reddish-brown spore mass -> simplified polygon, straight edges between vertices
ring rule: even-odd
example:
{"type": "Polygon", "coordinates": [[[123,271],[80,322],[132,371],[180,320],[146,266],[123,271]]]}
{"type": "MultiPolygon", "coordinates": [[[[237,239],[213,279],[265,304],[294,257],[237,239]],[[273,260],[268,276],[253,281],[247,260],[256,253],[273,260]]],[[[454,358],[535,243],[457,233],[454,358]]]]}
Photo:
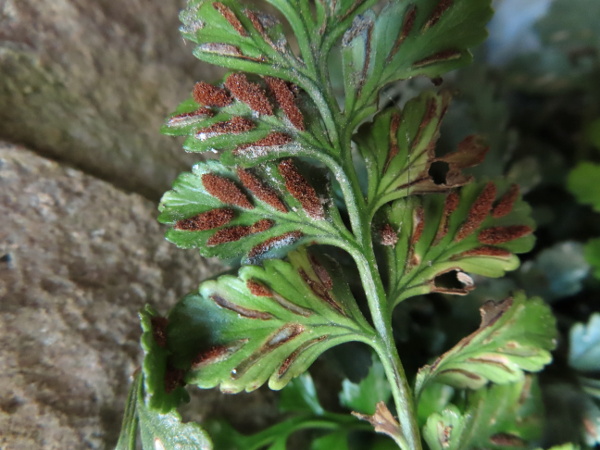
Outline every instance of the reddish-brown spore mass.
{"type": "Polygon", "coordinates": [[[387,223],[382,226],[380,230],[381,244],[385,246],[391,246],[391,247],[395,246],[398,241],[398,235],[389,223],[387,223]]]}
{"type": "Polygon", "coordinates": [[[478,236],[478,240],[482,243],[492,245],[508,242],[530,234],[532,231],[531,227],[523,225],[511,225],[513,226],[497,227],[488,228],[481,231],[478,236]]]}
{"type": "Polygon", "coordinates": [[[273,111],[272,106],[269,101],[265,92],[258,84],[248,81],[246,75],[239,73],[234,73],[229,76],[225,82],[225,86],[237,100],[247,104],[253,111],[263,115],[272,115],[273,111]]]}
{"type": "Polygon", "coordinates": [[[249,171],[238,167],[237,172],[238,176],[243,185],[256,197],[260,200],[266,203],[278,211],[285,213],[287,212],[287,208],[279,198],[274,190],[263,183],[249,171]]]}
{"type": "Polygon", "coordinates": [[[295,128],[301,131],[305,131],[304,116],[296,104],[295,97],[293,92],[285,81],[274,77],[265,77],[265,80],[277,102],[295,128]]]}
{"type": "Polygon", "coordinates": [[[177,388],[185,385],[184,378],[185,374],[184,370],[171,367],[167,367],[165,374],[164,381],[164,386],[166,394],[173,392],[177,388]]]}
{"type": "Polygon", "coordinates": [[[216,123],[208,127],[198,130],[197,135],[199,136],[203,134],[239,134],[247,132],[255,128],[255,124],[250,120],[239,116],[235,116],[230,120],[216,123]]]}
{"type": "Polygon", "coordinates": [[[237,225],[235,226],[229,227],[219,230],[214,234],[207,240],[207,246],[211,247],[214,246],[219,245],[230,242],[234,242],[239,240],[251,234],[252,232],[250,226],[237,225]]]}
{"type": "Polygon", "coordinates": [[[274,221],[267,219],[262,219],[250,226],[240,225],[229,227],[219,230],[207,240],[207,246],[214,246],[230,242],[237,241],[249,235],[266,231],[274,225],[274,221]]]}
{"type": "Polygon", "coordinates": [[[184,124],[194,119],[199,119],[211,117],[214,115],[213,111],[208,108],[200,108],[194,111],[180,114],[173,116],[168,120],[167,124],[171,126],[175,126],[183,123],[184,124]]]}
{"type": "Polygon", "coordinates": [[[217,87],[205,82],[199,82],[195,84],[192,95],[197,104],[213,107],[225,107],[232,103],[233,100],[229,94],[225,89],[217,87]]]}
{"type": "Polygon", "coordinates": [[[162,348],[166,348],[167,344],[167,332],[168,319],[164,317],[158,317],[156,316],[151,318],[151,321],[153,337],[158,346],[162,348]]]}
{"type": "Polygon", "coordinates": [[[253,147],[264,147],[279,146],[284,145],[292,141],[292,138],[288,135],[284,133],[278,132],[272,132],[265,137],[254,142],[250,143],[243,144],[237,147],[236,152],[242,150],[253,147]]]}
{"type": "Polygon", "coordinates": [[[274,224],[274,221],[269,219],[261,219],[252,225],[250,228],[251,233],[258,233],[266,231],[271,228],[274,224]]]}
{"type": "Polygon", "coordinates": [[[181,220],[176,223],[175,228],[176,229],[188,231],[203,231],[213,229],[227,224],[234,218],[234,210],[227,208],[221,208],[219,209],[215,209],[201,213],[191,218],[181,220]]]}
{"type": "Polygon", "coordinates": [[[500,218],[505,216],[509,214],[512,210],[515,203],[519,196],[519,189],[517,185],[513,184],[494,207],[491,215],[495,218],[500,218]]]}
{"type": "Polygon", "coordinates": [[[299,239],[303,236],[303,233],[299,231],[292,231],[283,234],[279,236],[272,237],[261,243],[252,248],[248,255],[250,258],[254,258],[263,254],[274,248],[281,243],[286,241],[290,243],[290,244],[299,239]]]}
{"type": "Polygon", "coordinates": [[[440,0],[437,5],[428,21],[424,27],[427,28],[434,26],[440,19],[444,12],[450,8],[453,4],[453,0],[440,0]]]}
{"type": "Polygon", "coordinates": [[[254,280],[247,280],[246,285],[249,290],[254,296],[263,297],[272,297],[273,293],[263,284],[254,280]]]}
{"type": "Polygon", "coordinates": [[[462,253],[459,257],[481,256],[500,257],[504,258],[508,258],[511,256],[511,252],[497,247],[490,247],[484,246],[486,247],[479,247],[462,253]]]}
{"type": "Polygon", "coordinates": [[[299,201],[307,215],[314,219],[321,220],[325,218],[324,210],[319,198],[315,190],[298,171],[291,158],[283,161],[279,164],[279,170],[285,181],[285,185],[287,189],[294,198],[299,201]]]}
{"type": "Polygon", "coordinates": [[[486,184],[483,190],[472,205],[465,222],[461,226],[457,233],[455,240],[458,241],[463,239],[473,233],[484,222],[492,207],[496,194],[496,187],[494,183],[490,182],[486,184]]]}
{"type": "Polygon", "coordinates": [[[234,182],[224,177],[209,173],[202,175],[202,183],[209,194],[215,197],[224,203],[238,206],[247,209],[253,209],[254,207],[250,202],[247,197],[234,182]]]}
{"type": "Polygon", "coordinates": [[[459,196],[456,192],[452,191],[446,197],[442,217],[438,231],[435,238],[436,242],[444,238],[447,234],[449,225],[450,217],[452,214],[458,207],[460,200],[459,196]]]}
{"type": "Polygon", "coordinates": [[[214,2],[213,6],[230,24],[242,37],[247,37],[248,35],[242,24],[237,17],[233,11],[222,3],[220,2],[214,2]]]}

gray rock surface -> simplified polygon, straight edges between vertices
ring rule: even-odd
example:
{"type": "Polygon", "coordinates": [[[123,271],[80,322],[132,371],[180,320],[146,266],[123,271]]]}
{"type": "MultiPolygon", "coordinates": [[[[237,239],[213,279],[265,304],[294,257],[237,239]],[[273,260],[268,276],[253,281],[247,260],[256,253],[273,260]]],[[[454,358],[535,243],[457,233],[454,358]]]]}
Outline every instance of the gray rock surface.
{"type": "Polygon", "coordinates": [[[216,78],[218,71],[211,66],[203,65],[191,56],[192,44],[185,44],[178,31],[178,11],[185,1],[137,0],[119,1],[107,0],[0,0],[0,138],[25,145],[44,156],[63,161],[125,189],[156,198],[169,186],[178,172],[188,168],[190,162],[199,158],[183,154],[179,140],[160,136],[158,130],[165,116],[190,95],[195,81],[216,78]]]}
{"type": "MultiPolygon", "coordinates": [[[[218,264],[203,262],[196,252],[181,250],[163,240],[163,231],[155,219],[156,205],[136,194],[127,194],[100,180],[42,158],[22,147],[0,144],[0,385],[0,446],[3,450],[22,449],[48,449],[109,448],[116,442],[130,376],[140,362],[138,310],[147,302],[164,312],[183,294],[194,288],[200,280],[218,271],[218,264]]],[[[216,393],[204,390],[204,399],[197,413],[205,412],[215,400],[216,393]]]]}

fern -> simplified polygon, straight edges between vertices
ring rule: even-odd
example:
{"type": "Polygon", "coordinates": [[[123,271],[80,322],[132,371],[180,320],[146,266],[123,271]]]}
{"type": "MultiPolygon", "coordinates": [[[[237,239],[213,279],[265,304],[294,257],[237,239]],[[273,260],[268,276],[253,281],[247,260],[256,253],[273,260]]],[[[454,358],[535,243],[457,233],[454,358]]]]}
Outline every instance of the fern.
{"type": "MultiPolygon", "coordinates": [[[[518,397],[530,372],[540,371],[549,361],[555,333],[550,311],[539,299],[527,300],[523,294],[483,306],[481,328],[419,372],[413,390],[405,373],[393,335],[392,316],[395,307],[409,298],[434,292],[463,295],[476,288],[472,275],[498,277],[520,265],[516,255],[532,249],[534,224],[516,186],[495,179],[476,183],[466,170],[482,161],[487,147],[480,137],[467,136],[452,153],[436,154],[441,122],[451,100],[447,91],[428,91],[408,101],[403,108],[380,108],[379,95],[389,84],[423,75],[434,80],[471,61],[470,49],[485,39],[485,25],[492,14],[488,0],[415,0],[410,2],[363,0],[267,0],[282,19],[241,4],[238,0],[191,0],[181,15],[183,36],[195,44],[195,57],[232,70],[218,83],[199,82],[162,127],[165,134],[185,137],[184,149],[189,152],[215,152],[220,159],[201,162],[179,177],[161,201],[159,221],[170,226],[166,238],[181,248],[196,248],[203,254],[241,265],[238,272],[204,282],[163,317],[148,309],[142,312],[144,365],[136,388],[126,422],[120,448],[132,448],[132,422],[139,421],[144,447],[151,448],[152,434],[167,448],[210,448],[208,434],[196,425],[182,424],[175,408],[188,397],[184,386],[218,387],[224,392],[252,391],[267,383],[271,389],[295,392],[295,403],[311,398],[301,415],[251,438],[230,433],[228,447],[284,449],[287,438],[295,429],[322,428],[330,432],[314,441],[312,448],[345,448],[351,430],[364,430],[367,421],[402,449],[422,449],[421,429],[429,448],[466,448],[511,432],[471,415],[491,398],[518,397]],[[341,403],[358,412],[344,418],[324,410],[305,384],[307,368],[327,349],[352,341],[367,345],[376,356],[371,373],[361,384],[345,385],[341,403]],[[441,385],[457,390],[467,389],[468,403],[431,406],[430,402],[441,385]],[[349,285],[352,269],[359,273],[361,292],[356,297],[349,285]],[[340,250],[353,260],[352,268],[343,267],[336,260],[340,250]],[[190,443],[178,443],[178,433],[187,433],[190,443]],[[344,82],[342,92],[333,88],[338,77],[344,82]],[[293,43],[288,41],[285,24],[290,26],[293,43]],[[417,411],[428,411],[424,424],[417,411]],[[445,168],[443,176],[434,176],[437,168],[445,168]]],[[[489,417],[507,417],[519,408],[508,402],[485,412],[489,417]]],[[[515,440],[531,438],[530,432],[513,436],[515,440]]]]}

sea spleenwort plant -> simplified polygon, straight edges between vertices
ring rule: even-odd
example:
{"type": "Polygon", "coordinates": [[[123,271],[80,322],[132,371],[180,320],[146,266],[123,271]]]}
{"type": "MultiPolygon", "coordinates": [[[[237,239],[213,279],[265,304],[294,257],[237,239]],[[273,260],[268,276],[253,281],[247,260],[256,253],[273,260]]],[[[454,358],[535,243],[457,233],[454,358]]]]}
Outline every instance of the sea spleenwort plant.
{"type": "Polygon", "coordinates": [[[414,450],[427,445],[430,449],[507,448],[534,440],[540,427],[526,422],[527,400],[536,380],[525,372],[537,372],[550,361],[555,332],[553,316],[540,299],[527,299],[522,292],[497,303],[490,301],[482,307],[481,327],[416,374],[405,374],[393,333],[392,312],[404,300],[429,293],[466,294],[474,288],[473,274],[497,278],[520,264],[515,254],[531,250],[534,224],[516,186],[501,180],[477,182],[462,171],[483,161],[486,144],[478,137],[467,136],[452,153],[435,154],[440,125],[451,99],[447,92],[427,91],[404,105],[381,108],[380,93],[389,84],[419,76],[431,78],[437,87],[441,75],[470,62],[469,49],[482,41],[492,12],[487,0],[416,0],[380,2],[375,0],[269,0],[271,15],[243,5],[237,0],[191,0],[181,15],[183,37],[195,43],[195,57],[231,70],[219,84],[196,83],[190,99],[182,103],[163,127],[166,134],[185,137],[185,151],[219,153],[220,159],[201,162],[179,177],[161,201],[159,221],[171,226],[166,238],[182,248],[197,248],[202,255],[242,263],[238,273],[203,282],[197,291],[183,298],[165,318],[148,307],[142,313],[144,363],[131,391],[119,447],[134,449],[138,424],[144,448],[212,448],[211,440],[199,424],[182,423],[176,407],[187,398],[186,384],[228,392],[253,391],[267,382],[270,388],[304,399],[304,414],[251,437],[230,433],[231,447],[283,449],[291,432],[309,427],[325,430],[311,448],[348,448],[348,433],[371,426],[392,438],[387,445],[414,450]],[[345,381],[342,404],[355,411],[353,417],[325,412],[316,398],[311,378],[304,372],[327,349],[353,340],[369,346],[376,357],[368,377],[358,385],[345,381]],[[351,257],[352,265],[340,264],[339,251],[351,257]],[[356,271],[360,278],[359,290],[350,281],[356,271]]]}

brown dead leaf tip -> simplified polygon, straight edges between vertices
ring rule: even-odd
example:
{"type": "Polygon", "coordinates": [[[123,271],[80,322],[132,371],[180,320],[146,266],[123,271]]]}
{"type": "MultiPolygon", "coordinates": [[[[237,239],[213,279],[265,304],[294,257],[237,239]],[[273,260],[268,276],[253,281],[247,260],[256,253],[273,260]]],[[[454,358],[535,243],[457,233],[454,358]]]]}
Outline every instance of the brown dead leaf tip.
{"type": "Polygon", "coordinates": [[[458,257],[458,259],[465,257],[472,257],[483,256],[505,258],[509,258],[512,254],[510,251],[496,247],[482,246],[484,247],[478,247],[474,249],[461,253],[458,257]]]}
{"type": "Polygon", "coordinates": [[[172,392],[176,389],[185,385],[184,378],[185,374],[184,370],[171,367],[167,367],[165,374],[164,381],[164,388],[166,393],[168,394],[172,392]]]}
{"type": "Polygon", "coordinates": [[[301,205],[306,214],[312,218],[317,220],[321,220],[325,218],[323,206],[315,190],[299,172],[291,159],[281,161],[278,167],[280,174],[284,178],[286,188],[290,193],[301,205]]]}
{"type": "Polygon", "coordinates": [[[455,241],[460,241],[475,232],[484,221],[491,209],[496,195],[496,187],[494,183],[488,182],[484,188],[472,205],[465,222],[461,226],[456,235],[455,241]]]}
{"type": "Polygon", "coordinates": [[[225,89],[215,86],[205,82],[199,82],[195,84],[192,94],[195,102],[201,105],[213,107],[224,107],[230,105],[233,100],[229,94],[225,89]]]}
{"type": "Polygon", "coordinates": [[[214,2],[213,6],[230,24],[242,37],[247,37],[248,35],[242,24],[233,11],[222,3],[220,2],[214,2]]]}
{"type": "Polygon", "coordinates": [[[379,232],[382,245],[387,246],[393,247],[397,244],[398,240],[398,236],[396,232],[393,228],[389,223],[385,223],[380,229],[379,232]]]}
{"type": "Polygon", "coordinates": [[[529,234],[533,231],[531,227],[524,225],[513,225],[509,226],[488,228],[481,231],[478,236],[478,240],[483,244],[496,245],[518,239],[529,234]]]}
{"type": "Polygon", "coordinates": [[[280,107],[295,128],[301,131],[305,131],[304,117],[297,105],[296,102],[294,93],[286,81],[273,77],[265,77],[265,81],[280,107]]]}
{"type": "Polygon", "coordinates": [[[434,9],[430,17],[424,26],[424,31],[435,25],[439,21],[442,16],[449,8],[453,6],[453,0],[440,0],[434,9]]]}
{"type": "Polygon", "coordinates": [[[519,196],[519,187],[514,183],[505,194],[501,198],[494,207],[491,215],[495,218],[500,218],[505,216],[509,214],[512,210],[515,203],[519,196]]]}
{"type": "Polygon", "coordinates": [[[229,120],[216,123],[208,127],[198,130],[196,136],[201,140],[212,135],[231,134],[241,134],[249,131],[255,128],[255,123],[245,117],[236,116],[229,120]]]}
{"type": "Polygon", "coordinates": [[[263,115],[272,115],[273,111],[272,106],[269,101],[265,92],[257,83],[249,82],[245,74],[239,73],[233,73],[225,80],[225,86],[237,100],[247,104],[253,111],[263,115]]]}
{"type": "Polygon", "coordinates": [[[244,150],[255,147],[273,147],[285,145],[292,141],[292,138],[288,135],[284,133],[280,132],[271,132],[267,136],[252,143],[243,144],[237,147],[234,152],[236,155],[244,153],[244,150]]]}
{"type": "Polygon", "coordinates": [[[164,317],[158,317],[156,316],[151,318],[151,322],[152,330],[153,337],[158,346],[162,348],[166,348],[167,344],[167,333],[168,319],[164,317]]]}
{"type": "Polygon", "coordinates": [[[495,302],[492,300],[487,301],[480,307],[481,323],[479,328],[482,329],[490,326],[497,322],[512,306],[514,301],[513,298],[509,297],[500,302],[495,302]]]}
{"type": "Polygon", "coordinates": [[[272,297],[273,295],[270,289],[263,284],[257,281],[253,280],[247,280],[246,285],[251,294],[258,297],[272,297]]]}
{"type": "Polygon", "coordinates": [[[275,248],[283,246],[292,244],[305,235],[301,231],[292,231],[283,234],[279,236],[272,237],[257,245],[252,248],[248,255],[250,259],[255,258],[262,255],[275,248]]]}
{"type": "Polygon", "coordinates": [[[213,229],[227,224],[234,218],[234,210],[227,208],[221,208],[204,212],[192,217],[178,221],[175,225],[175,229],[187,231],[203,231],[213,229]]]}
{"type": "Polygon", "coordinates": [[[458,59],[462,57],[462,52],[458,50],[449,49],[434,54],[413,63],[413,66],[418,68],[423,67],[445,61],[453,60],[458,59]]]}
{"type": "Polygon", "coordinates": [[[224,177],[214,174],[208,173],[203,175],[202,176],[202,183],[209,194],[218,199],[223,203],[235,205],[247,209],[253,209],[254,207],[250,202],[247,197],[234,182],[224,177]]]}
{"type": "Polygon", "coordinates": [[[240,180],[246,189],[247,189],[257,198],[280,212],[287,213],[288,211],[286,207],[275,192],[275,190],[266,185],[257,177],[248,170],[242,168],[238,168],[237,173],[240,180]]]}

